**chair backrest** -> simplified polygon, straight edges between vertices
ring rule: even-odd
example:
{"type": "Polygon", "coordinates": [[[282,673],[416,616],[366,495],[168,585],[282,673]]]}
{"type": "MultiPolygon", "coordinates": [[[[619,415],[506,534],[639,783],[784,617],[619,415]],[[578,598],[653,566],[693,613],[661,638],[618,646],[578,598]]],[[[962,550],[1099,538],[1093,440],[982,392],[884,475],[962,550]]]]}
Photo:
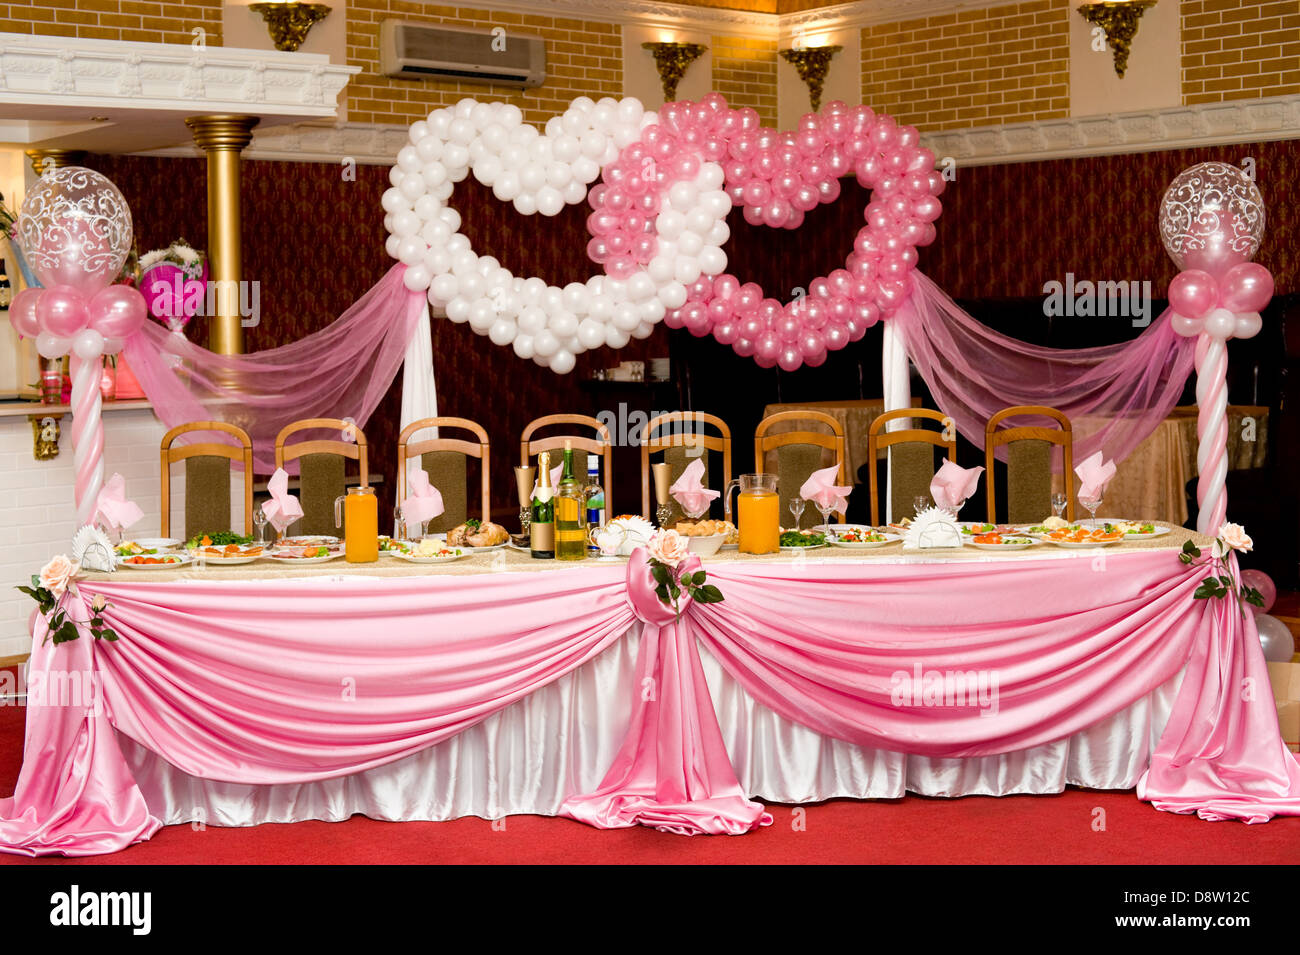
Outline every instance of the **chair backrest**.
{"type": "Polygon", "coordinates": [[[996,447],[1007,444],[1008,521],[1017,523],[1042,521],[1051,511],[1052,445],[1062,447],[1063,475],[1067,505],[1067,520],[1074,522],[1075,506],[1073,490],[1072,431],[1070,420],[1058,410],[1045,406],[1013,406],[995,413],[986,424],[985,437],[988,521],[995,522],[996,504],[994,473],[996,447]],[[998,427],[1004,420],[1012,417],[1042,417],[1055,421],[1060,427],[1033,425],[1011,427],[998,427]]]}
{"type": "MultiPolygon", "coordinates": [[[[581,463],[575,460],[575,467],[583,471],[580,480],[585,479],[585,454],[595,454],[603,458],[602,474],[606,511],[611,517],[615,515],[612,502],[612,456],[613,446],[608,428],[596,418],[578,414],[552,414],[535,419],[526,425],[521,435],[520,448],[520,463],[526,467],[534,456],[544,451],[563,450],[567,439],[574,450],[584,452],[581,463]],[[590,429],[596,433],[596,437],[568,433],[536,438],[532,437],[538,430],[558,425],[576,425],[590,429]]],[[[552,462],[552,468],[558,462],[558,458],[552,462]]]]}
{"type": "Polygon", "coordinates": [[[398,440],[398,460],[396,482],[396,503],[400,506],[407,493],[407,463],[410,458],[420,457],[422,466],[443,496],[445,511],[435,522],[430,522],[429,530],[435,532],[447,531],[468,519],[468,493],[464,464],[467,457],[479,458],[481,465],[481,521],[490,522],[490,444],[486,430],[472,420],[456,417],[433,417],[414,421],[401,431],[398,440]],[[440,429],[439,437],[411,442],[411,437],[430,427],[458,429],[471,432],[477,441],[443,437],[440,429]]]}
{"type": "MultiPolygon", "coordinates": [[[[732,454],[730,429],[722,419],[706,413],[678,411],[661,415],[651,419],[642,431],[641,460],[642,517],[653,521],[651,510],[651,481],[650,454],[664,452],[674,481],[689,463],[688,457],[695,448],[722,454],[723,470],[721,482],[714,490],[724,490],[732,478],[732,454]],[[719,435],[706,435],[701,426],[707,424],[719,430],[719,435]],[[680,423],[689,427],[670,429],[671,425],[680,423]],[[659,436],[660,429],[668,429],[671,433],[659,436]]],[[[683,515],[675,501],[670,500],[670,508],[674,511],[667,524],[671,527],[683,515]]],[[[706,477],[709,473],[707,455],[705,455],[706,477]]]]}
{"type": "Polygon", "coordinates": [[[230,461],[242,462],[244,477],[244,534],[253,534],[253,447],[249,435],[238,426],[218,421],[202,421],[179,425],[166,432],[160,443],[161,479],[160,483],[161,537],[170,537],[170,472],[172,462],[185,460],[187,472],[186,493],[186,538],[201,533],[220,531],[230,527],[230,461]],[[236,442],[198,442],[172,446],[179,436],[196,432],[217,432],[230,435],[236,442]]]}
{"type": "MultiPolygon", "coordinates": [[[[795,460],[793,455],[785,455],[786,450],[818,448],[832,452],[838,468],[836,481],[841,486],[846,484],[846,448],[843,428],[837,419],[825,413],[809,409],[778,412],[763,418],[755,429],[754,443],[755,473],[764,473],[766,452],[774,450],[778,451],[778,485],[783,527],[790,500],[799,495],[800,488],[811,472],[821,467],[820,452],[816,461],[805,459],[795,460]],[[823,425],[830,432],[810,430],[794,430],[769,433],[775,424],[799,421],[823,425]]],[[[814,522],[818,519],[817,511],[810,507],[814,522]]],[[[839,521],[843,522],[845,514],[836,511],[839,521]]]]}
{"type": "Polygon", "coordinates": [[[285,426],[277,436],[275,446],[275,464],[280,469],[287,461],[298,460],[300,465],[299,478],[300,500],[304,513],[300,532],[306,534],[330,534],[335,532],[333,509],[335,499],[345,494],[347,485],[344,462],[349,459],[358,461],[360,484],[369,485],[367,442],[363,432],[353,422],[331,418],[311,418],[293,422],[285,426]],[[292,434],[309,430],[329,430],[348,435],[354,440],[315,438],[290,444],[286,441],[292,434]]]}
{"type": "Polygon", "coordinates": [[[956,435],[951,419],[941,411],[913,407],[884,412],[873,421],[868,430],[868,466],[872,525],[879,525],[880,519],[878,473],[875,464],[879,449],[892,449],[889,459],[891,502],[895,511],[906,508],[914,497],[928,493],[934,474],[934,448],[946,449],[948,460],[956,462],[956,435]],[[890,431],[886,429],[892,421],[917,418],[939,422],[943,426],[941,431],[923,428],[906,428],[890,431]]]}

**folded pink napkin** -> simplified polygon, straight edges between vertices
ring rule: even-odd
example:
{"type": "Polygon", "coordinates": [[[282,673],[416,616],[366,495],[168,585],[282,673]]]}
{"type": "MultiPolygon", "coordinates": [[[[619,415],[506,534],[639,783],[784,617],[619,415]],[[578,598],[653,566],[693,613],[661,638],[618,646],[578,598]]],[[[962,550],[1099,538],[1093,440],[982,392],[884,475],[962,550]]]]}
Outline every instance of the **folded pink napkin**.
{"type": "Polygon", "coordinates": [[[272,499],[263,503],[262,508],[268,520],[275,529],[281,533],[291,524],[303,516],[302,506],[296,497],[288,493],[288,474],[283,468],[277,468],[268,483],[268,490],[272,499]]]}
{"type": "Polygon", "coordinates": [[[838,464],[813,472],[801,487],[800,495],[820,507],[841,510],[846,506],[847,498],[852,490],[852,486],[837,486],[833,484],[839,470],[838,464]]]}
{"type": "Polygon", "coordinates": [[[1101,499],[1108,484],[1116,472],[1116,464],[1112,461],[1103,462],[1103,454],[1099,450],[1076,466],[1075,472],[1081,481],[1077,496],[1080,501],[1095,501],[1101,499]]]}
{"type": "Polygon", "coordinates": [[[402,504],[402,516],[408,523],[424,523],[443,513],[444,503],[440,491],[431,485],[427,472],[418,469],[408,478],[408,493],[402,504]]]}
{"type": "Polygon", "coordinates": [[[932,480],[930,487],[931,495],[937,506],[944,509],[959,509],[975,491],[984,468],[980,467],[969,469],[962,468],[946,458],[932,480]]]}
{"type": "Polygon", "coordinates": [[[720,492],[703,487],[702,480],[705,468],[703,460],[697,459],[689,464],[681,475],[670,487],[671,495],[687,513],[694,514],[706,509],[712,501],[720,496],[720,492]]]}
{"type": "MultiPolygon", "coordinates": [[[[557,489],[563,470],[563,462],[550,470],[550,481],[552,493],[557,489]]],[[[533,490],[533,496],[537,497],[537,492],[540,486],[536,481],[533,490]]]]}
{"type": "Polygon", "coordinates": [[[95,515],[91,523],[101,522],[106,526],[120,531],[137,522],[143,515],[141,508],[133,502],[125,498],[124,477],[119,473],[114,473],[102,488],[97,497],[95,515]]]}

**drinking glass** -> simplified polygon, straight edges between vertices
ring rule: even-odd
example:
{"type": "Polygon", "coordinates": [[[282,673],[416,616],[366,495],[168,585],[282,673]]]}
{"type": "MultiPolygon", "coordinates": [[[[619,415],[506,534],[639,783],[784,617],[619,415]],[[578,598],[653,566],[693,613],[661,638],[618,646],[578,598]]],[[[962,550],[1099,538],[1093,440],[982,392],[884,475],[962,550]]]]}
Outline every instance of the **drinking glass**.
{"type": "Polygon", "coordinates": [[[830,514],[834,512],[835,508],[835,500],[830,500],[825,503],[819,500],[814,500],[814,504],[822,515],[823,523],[821,531],[826,534],[831,533],[830,518],[830,514]]]}
{"type": "Polygon", "coordinates": [[[931,505],[931,501],[929,497],[925,495],[916,495],[913,500],[914,516],[918,517],[925,510],[929,509],[931,505]]]}
{"type": "Polygon", "coordinates": [[[405,523],[402,517],[400,505],[394,507],[394,519],[392,540],[404,540],[406,534],[405,523]]]}
{"type": "Polygon", "coordinates": [[[1068,502],[1065,494],[1058,492],[1052,494],[1051,500],[1051,504],[1054,516],[1061,518],[1068,502]]]}
{"type": "Polygon", "coordinates": [[[789,508],[794,518],[793,530],[801,530],[801,518],[806,506],[806,500],[801,496],[795,496],[789,503],[789,508]]]}
{"type": "Polygon", "coordinates": [[[1096,512],[1102,502],[1102,495],[1099,493],[1095,499],[1089,499],[1079,498],[1080,503],[1089,511],[1090,519],[1088,523],[1090,528],[1095,528],[1099,526],[1096,517],[1096,512]]]}
{"type": "Polygon", "coordinates": [[[672,512],[669,503],[671,483],[670,463],[665,462],[652,464],[651,468],[654,480],[657,505],[656,516],[656,521],[661,528],[665,527],[672,512]]]}
{"type": "Polygon", "coordinates": [[[254,509],[253,520],[256,530],[258,543],[263,545],[266,543],[265,536],[265,531],[268,521],[266,514],[260,506],[254,509]]]}

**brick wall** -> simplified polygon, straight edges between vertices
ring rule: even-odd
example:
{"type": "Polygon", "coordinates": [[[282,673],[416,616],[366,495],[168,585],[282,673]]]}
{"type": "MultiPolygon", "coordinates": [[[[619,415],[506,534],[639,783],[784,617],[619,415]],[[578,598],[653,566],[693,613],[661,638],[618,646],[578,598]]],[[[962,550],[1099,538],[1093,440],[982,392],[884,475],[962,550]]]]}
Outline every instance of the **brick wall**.
{"type": "Polygon", "coordinates": [[[349,4],[347,27],[348,63],[364,69],[345,89],[350,122],[407,123],[424,117],[434,108],[451,105],[463,97],[513,102],[523,110],[526,121],[540,124],[566,107],[576,96],[622,96],[623,74],[621,29],[615,24],[463,8],[433,6],[404,0],[354,0],[349,4]],[[500,26],[524,34],[544,37],[547,47],[547,80],[542,87],[521,91],[500,87],[450,82],[407,81],[378,76],[379,22],[388,18],[488,29],[500,26]]]}
{"type": "Polygon", "coordinates": [[[1300,93],[1300,4],[1294,0],[1183,0],[1180,8],[1183,50],[1181,60],[1183,102],[1190,104],[1300,93]]]}
{"type": "Polygon", "coordinates": [[[778,43],[774,40],[720,36],[713,36],[710,41],[713,75],[713,89],[725,95],[731,108],[752,107],[758,112],[763,123],[770,126],[777,126],[777,55],[778,43]]]}
{"type": "Polygon", "coordinates": [[[214,46],[221,44],[222,0],[62,0],[16,0],[8,3],[0,3],[0,32],[76,37],[93,39],[190,44],[194,38],[190,31],[196,27],[206,30],[206,44],[214,46]]]}
{"type": "Polygon", "coordinates": [[[922,129],[946,129],[1057,118],[1069,115],[1069,4],[1038,0],[914,20],[876,25],[861,30],[862,102],[922,129]]]}

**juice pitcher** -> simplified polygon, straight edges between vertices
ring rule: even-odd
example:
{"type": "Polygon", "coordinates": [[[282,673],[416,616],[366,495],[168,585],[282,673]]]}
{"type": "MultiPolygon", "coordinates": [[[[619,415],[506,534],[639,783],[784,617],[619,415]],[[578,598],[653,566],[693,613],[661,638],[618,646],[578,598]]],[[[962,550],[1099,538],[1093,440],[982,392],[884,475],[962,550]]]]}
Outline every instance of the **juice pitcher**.
{"type": "Polygon", "coordinates": [[[738,550],[743,553],[760,554],[779,552],[779,512],[780,508],[776,474],[744,474],[728,484],[724,497],[727,520],[731,519],[730,501],[732,488],[739,488],[737,522],[739,534],[738,550]]]}
{"type": "Polygon", "coordinates": [[[373,486],[350,487],[346,496],[335,498],[335,513],[336,527],[344,527],[345,561],[352,563],[375,562],[378,558],[378,535],[377,500],[373,486]]]}

